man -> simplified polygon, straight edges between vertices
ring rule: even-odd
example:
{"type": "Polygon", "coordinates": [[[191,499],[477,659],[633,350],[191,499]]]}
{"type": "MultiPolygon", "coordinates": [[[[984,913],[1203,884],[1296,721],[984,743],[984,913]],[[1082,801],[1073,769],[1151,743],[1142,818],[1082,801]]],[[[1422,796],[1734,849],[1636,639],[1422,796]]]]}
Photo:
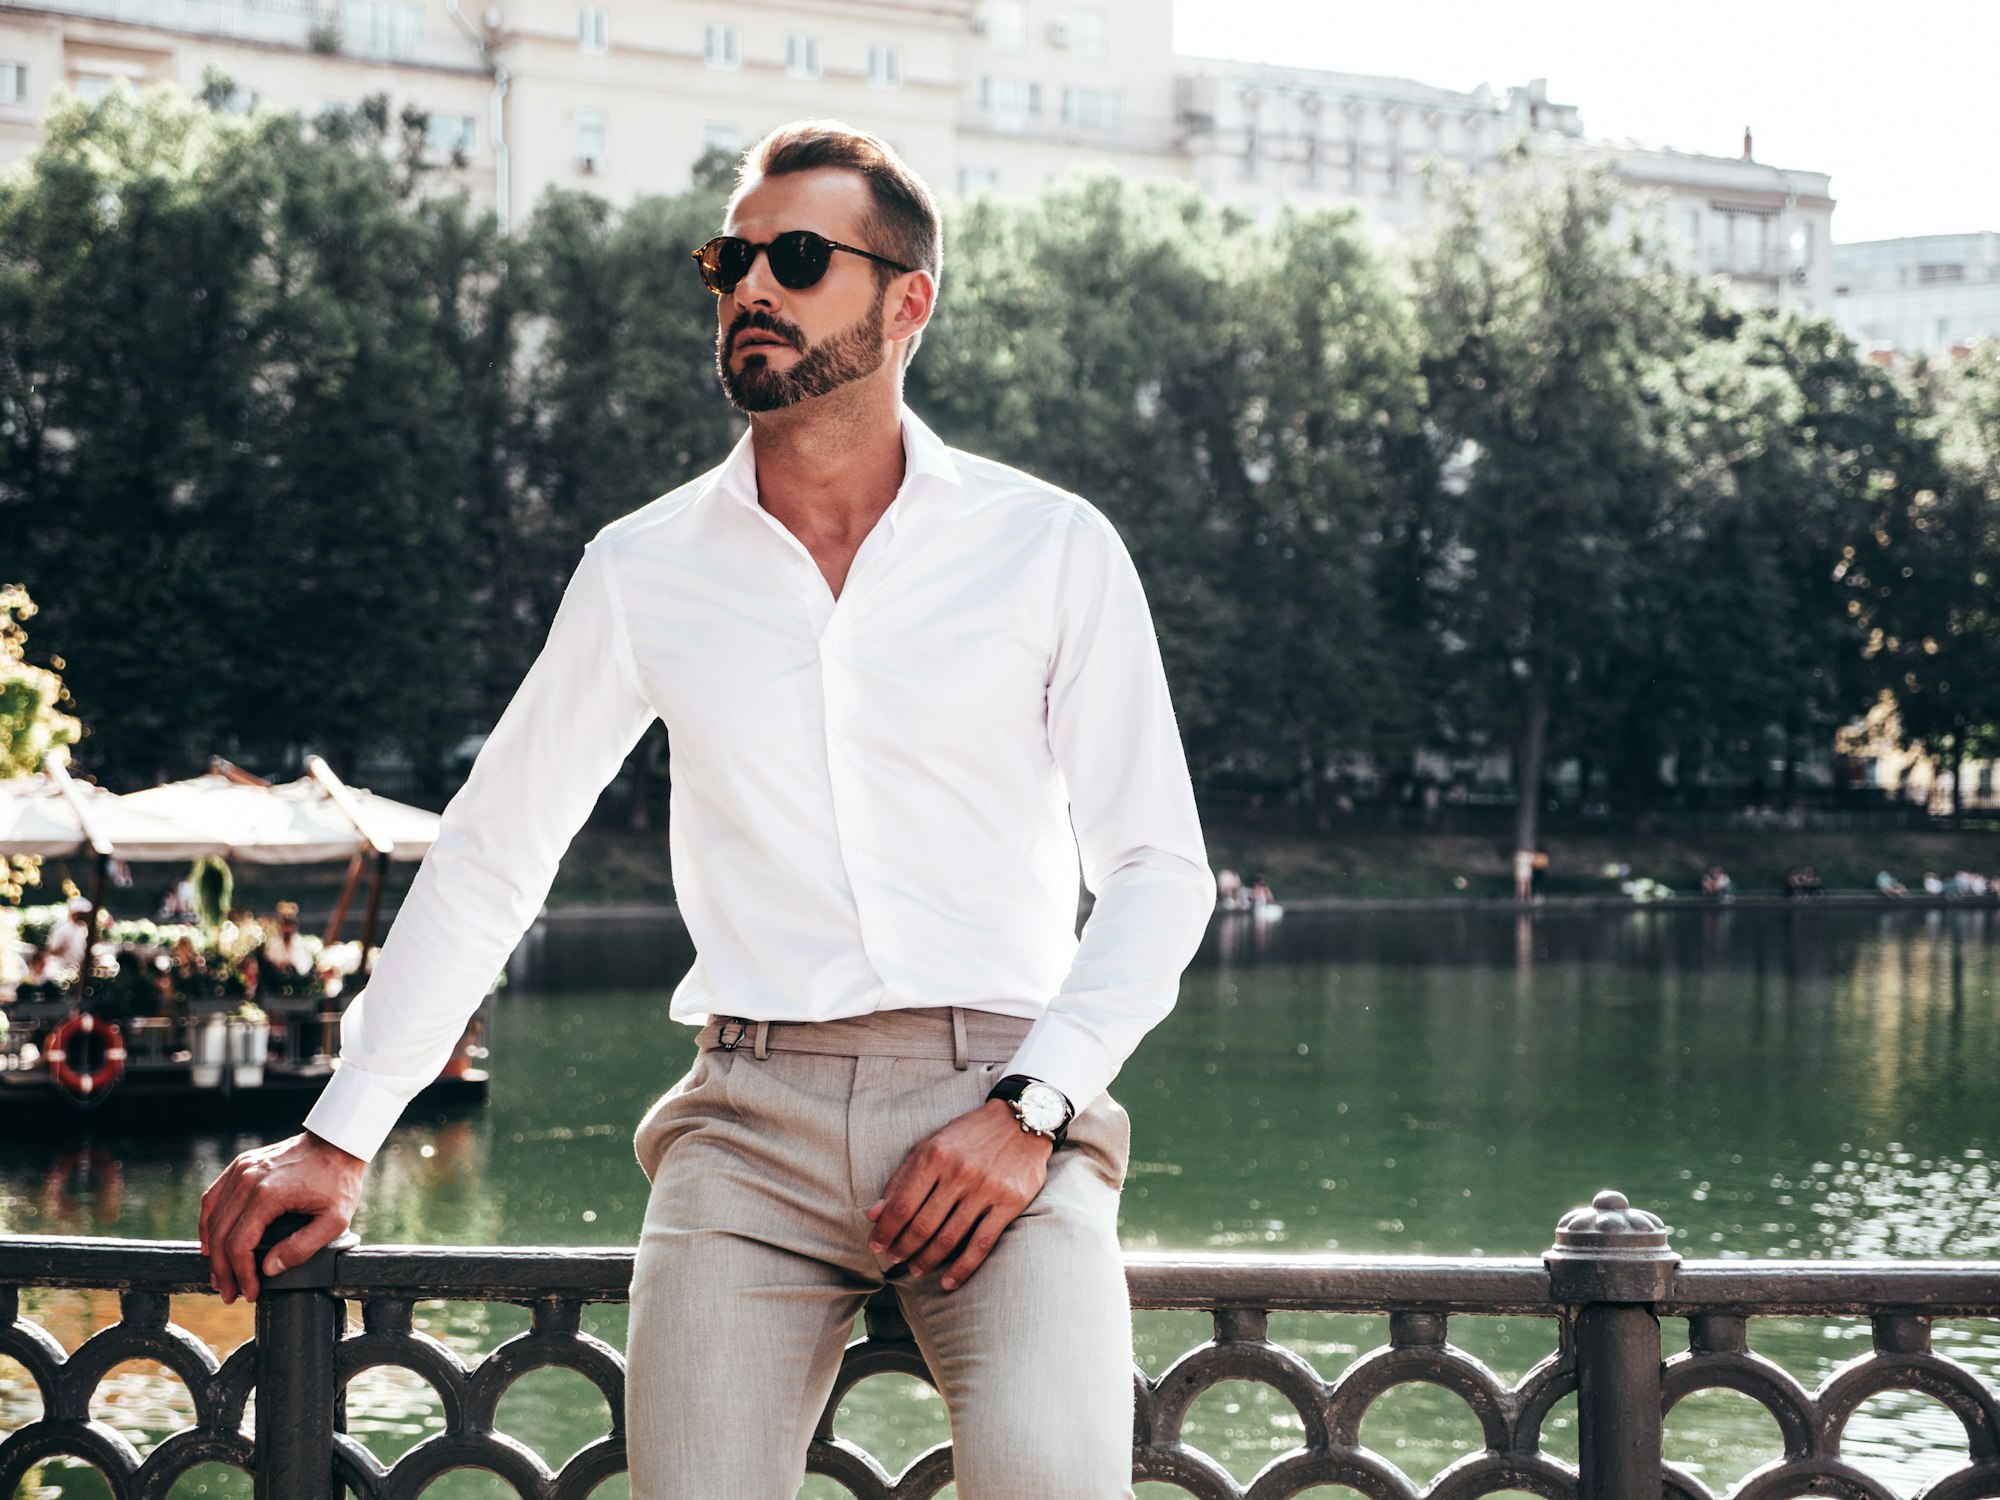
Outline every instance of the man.
{"type": "Polygon", "coordinates": [[[93,905],[89,897],[80,894],[68,898],[63,915],[53,923],[44,942],[28,965],[27,978],[29,982],[55,981],[66,984],[80,976],[91,942],[89,927],[93,905]]]}
{"type": "Polygon", "coordinates": [[[287,900],[276,903],[278,931],[266,940],[262,947],[262,958],[275,975],[304,976],[312,971],[312,956],[299,930],[298,903],[287,900]]]}
{"type": "Polygon", "coordinates": [[[438,1071],[465,1019],[538,910],[568,839],[656,714],[675,744],[670,841],[677,897],[699,954],[670,1010],[701,1029],[697,1062],[640,1123],[634,1148],[652,1183],[632,1289],[626,1424],[634,1500],[792,1500],[854,1316],[871,1293],[893,1284],[950,1412],[960,1500],[1101,1500],[1130,1495],[1131,1327],[1115,1225],[1129,1126],[1105,1086],[1170,1005],[1212,907],[1214,890],[1143,591],[1115,530],[1087,503],[1019,472],[945,447],[901,402],[902,374],[934,309],[941,260],[937,213],[925,185],[879,140],[824,120],[782,128],[750,151],[721,236],[696,252],[718,304],[717,371],[751,429],[722,466],[602,529],[586,549],[540,656],[479,756],[344,1027],[343,1063],[300,1137],[238,1159],[203,1199],[203,1239],[223,1298],[256,1293],[255,1238],[282,1209],[315,1215],[261,1269],[298,1264],[348,1223],[363,1168],[408,1098],[438,1071]],[[1074,927],[1078,857],[1097,902],[1079,943],[1074,927]]]}

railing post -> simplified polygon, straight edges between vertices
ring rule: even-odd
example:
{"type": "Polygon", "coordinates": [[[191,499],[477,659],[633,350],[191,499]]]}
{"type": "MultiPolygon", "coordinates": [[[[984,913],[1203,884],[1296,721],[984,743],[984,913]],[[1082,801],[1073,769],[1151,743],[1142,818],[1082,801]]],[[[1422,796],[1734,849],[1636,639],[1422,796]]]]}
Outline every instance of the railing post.
{"type": "MultiPolygon", "coordinates": [[[[332,1294],[338,1255],[360,1242],[348,1232],[303,1264],[276,1277],[261,1279],[255,1318],[255,1500],[333,1500],[336,1492],[332,1461],[337,1387],[336,1355],[344,1318],[344,1304],[332,1294]]],[[[309,1222],[304,1216],[286,1215],[271,1225],[258,1249],[259,1263],[274,1245],[309,1222]]]]}
{"type": "Polygon", "coordinates": [[[1555,1245],[1544,1255],[1555,1300],[1576,1309],[1574,1332],[1578,1383],[1579,1500],[1660,1500],[1663,1490],[1662,1341],[1654,1306],[1669,1295],[1680,1256],[1667,1247],[1668,1229],[1657,1216],[1632,1208],[1624,1195],[1610,1189],[1597,1194],[1591,1206],[1570,1211],[1557,1225],[1555,1245]]]}

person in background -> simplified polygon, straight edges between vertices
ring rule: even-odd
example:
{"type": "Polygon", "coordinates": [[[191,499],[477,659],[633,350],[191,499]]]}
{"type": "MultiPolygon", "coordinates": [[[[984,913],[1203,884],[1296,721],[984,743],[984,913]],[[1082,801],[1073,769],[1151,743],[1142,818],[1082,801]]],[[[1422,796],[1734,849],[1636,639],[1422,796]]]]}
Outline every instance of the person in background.
{"type": "Polygon", "coordinates": [[[163,923],[190,923],[195,921],[197,916],[194,905],[195,887],[189,875],[184,875],[168,890],[156,915],[156,920],[163,923]]]}
{"type": "Polygon", "coordinates": [[[1253,879],[1249,894],[1251,907],[1262,908],[1275,904],[1274,893],[1262,874],[1258,874],[1253,879]]]}
{"type": "Polygon", "coordinates": [[[1946,893],[1945,882],[1934,871],[1925,871],[1922,880],[1923,890],[1928,897],[1939,897],[1946,893]]]}
{"type": "Polygon", "coordinates": [[[1241,876],[1231,868],[1221,868],[1216,874],[1218,902],[1222,909],[1228,911],[1242,910],[1249,905],[1241,876]]]}
{"type": "Polygon", "coordinates": [[[1721,900],[1733,899],[1734,891],[1733,880],[1719,864],[1713,864],[1702,874],[1700,886],[1702,894],[1706,897],[1721,900]]]}
{"type": "Polygon", "coordinates": [[[1874,883],[1877,893],[1886,898],[1903,898],[1908,896],[1909,892],[1903,884],[1896,880],[1892,873],[1885,869],[1877,872],[1874,883]]]}
{"type": "Polygon", "coordinates": [[[89,923],[92,904],[89,898],[79,894],[69,898],[64,915],[53,924],[47,937],[28,965],[27,978],[31,984],[53,979],[67,984],[81,972],[90,944],[89,923]]]}
{"type": "Polygon", "coordinates": [[[299,930],[298,907],[294,901],[279,901],[276,910],[278,932],[266,939],[262,947],[262,958],[275,970],[289,969],[292,973],[302,975],[310,972],[312,967],[311,955],[299,930]]]}

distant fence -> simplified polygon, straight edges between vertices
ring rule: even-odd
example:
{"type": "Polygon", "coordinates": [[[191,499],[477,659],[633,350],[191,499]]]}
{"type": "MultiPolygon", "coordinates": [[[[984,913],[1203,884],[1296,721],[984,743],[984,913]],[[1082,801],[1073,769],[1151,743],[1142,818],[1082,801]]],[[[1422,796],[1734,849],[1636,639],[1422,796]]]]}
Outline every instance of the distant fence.
{"type": "MultiPolygon", "coordinates": [[[[1806,1495],[1895,1500],[1895,1494],[1842,1457],[1843,1433],[1859,1405],[1886,1390],[1915,1391],[1940,1401],[1965,1428],[1966,1460],[1922,1490],[1923,1500],[2000,1496],[2000,1397],[1969,1369],[1930,1350],[1932,1319],[2000,1316],[2000,1263],[1682,1262],[1659,1221],[1610,1191],[1564,1218],[1542,1260],[1131,1254],[1127,1272],[1134,1308],[1208,1311],[1214,1334],[1153,1380],[1138,1372],[1133,1474],[1208,1500],[1281,1500],[1330,1484],[1383,1500],[1460,1500],[1512,1490],[1558,1500],[1708,1500],[1710,1489],[1663,1458],[1664,1415],[1693,1392],[1723,1387],[1749,1397],[1777,1421],[1783,1453],[1727,1491],[1742,1500],[1806,1495]],[[1263,1381],[1297,1409],[1305,1440],[1243,1485],[1181,1434],[1191,1404],[1220,1381],[1263,1381]],[[1385,1392],[1415,1383],[1440,1387],[1465,1401],[1484,1443],[1421,1486],[1360,1440],[1363,1417],[1385,1392]],[[1750,1347],[1753,1318],[1862,1315],[1873,1320],[1873,1346],[1811,1391],[1750,1347]],[[1266,1335],[1272,1311],[1387,1314],[1390,1342],[1356,1359],[1331,1382],[1266,1335]],[[1554,1347],[1512,1386],[1449,1341],[1452,1319],[1546,1317],[1554,1347]],[[1542,1451],[1544,1421],[1573,1393],[1581,1462],[1574,1468],[1542,1451]],[[1686,1320],[1686,1348],[1664,1359],[1661,1319],[1686,1320]]],[[[623,1250],[360,1246],[351,1237],[265,1285],[255,1310],[256,1336],[223,1362],[169,1318],[169,1296],[209,1291],[207,1264],[192,1244],[40,1237],[0,1237],[0,1352],[22,1364],[39,1386],[44,1414],[0,1439],[0,1495],[10,1495],[33,1465],[69,1454],[98,1467],[118,1500],[158,1500],[191,1468],[220,1461],[251,1473],[259,1500],[407,1500],[449,1469],[485,1469],[533,1500],[579,1500],[624,1467],[623,1362],[616,1349],[580,1330],[584,1305],[626,1300],[634,1256],[623,1250]],[[501,1395],[525,1372],[552,1367],[579,1372],[605,1396],[608,1430],[551,1472],[529,1448],[494,1427],[501,1395]],[[378,1365],[404,1366],[435,1388],[446,1426],[385,1466],[343,1427],[348,1382],[378,1365]],[[164,1439],[144,1460],[124,1436],[88,1415],[93,1390],[114,1366],[133,1359],[164,1363],[192,1392],[197,1424],[164,1439]],[[531,1308],[532,1326],[467,1369],[447,1347],[413,1328],[417,1300],[501,1301],[531,1308]],[[122,1317],[70,1352],[18,1312],[22,1287],[116,1289],[122,1317]],[[349,1327],[345,1299],[361,1302],[361,1327],[349,1327]]],[[[891,1293],[871,1301],[812,1444],[809,1466],[865,1500],[935,1497],[953,1478],[949,1445],[931,1448],[898,1477],[833,1430],[834,1412],[855,1382],[887,1371],[929,1377],[891,1293]]]]}

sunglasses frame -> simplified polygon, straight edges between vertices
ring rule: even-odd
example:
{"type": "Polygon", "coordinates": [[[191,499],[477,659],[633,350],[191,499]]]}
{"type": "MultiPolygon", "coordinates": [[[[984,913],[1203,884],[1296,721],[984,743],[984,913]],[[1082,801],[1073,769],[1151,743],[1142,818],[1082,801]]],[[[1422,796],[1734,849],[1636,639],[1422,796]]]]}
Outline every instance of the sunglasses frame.
{"type": "Polygon", "coordinates": [[[759,254],[766,254],[774,279],[789,290],[804,290],[816,285],[823,279],[830,264],[832,251],[844,251],[888,266],[899,273],[908,274],[914,269],[871,251],[836,241],[810,230],[798,229],[780,233],[770,241],[758,243],[734,235],[717,235],[690,253],[698,265],[705,286],[719,297],[733,292],[754,265],[759,254]],[[786,280],[768,254],[781,243],[793,239],[818,242],[826,248],[826,259],[810,279],[796,283],[786,280]],[[731,243],[748,246],[749,254],[742,271],[726,287],[718,286],[712,278],[708,257],[711,248],[731,243]]]}

